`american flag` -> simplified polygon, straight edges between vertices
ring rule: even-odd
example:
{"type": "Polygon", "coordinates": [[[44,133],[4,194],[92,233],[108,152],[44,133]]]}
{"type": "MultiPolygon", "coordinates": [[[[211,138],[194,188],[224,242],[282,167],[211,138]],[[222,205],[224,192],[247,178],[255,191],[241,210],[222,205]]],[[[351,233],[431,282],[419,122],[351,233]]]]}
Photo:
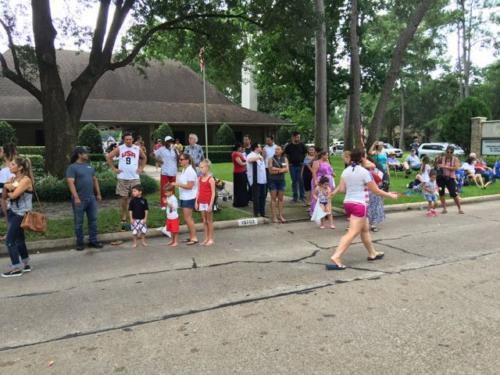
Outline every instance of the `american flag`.
{"type": "Polygon", "coordinates": [[[203,46],[200,50],[198,55],[199,59],[199,63],[201,71],[204,71],[205,67],[205,49],[203,46]]]}

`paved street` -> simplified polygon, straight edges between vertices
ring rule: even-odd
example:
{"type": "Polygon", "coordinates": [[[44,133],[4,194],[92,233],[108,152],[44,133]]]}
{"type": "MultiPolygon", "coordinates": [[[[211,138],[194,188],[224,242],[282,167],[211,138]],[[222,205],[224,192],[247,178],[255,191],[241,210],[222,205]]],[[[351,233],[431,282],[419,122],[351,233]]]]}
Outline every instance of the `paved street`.
{"type": "Polygon", "coordinates": [[[383,261],[368,263],[365,250],[359,242],[348,251],[343,262],[351,267],[345,271],[327,272],[324,267],[345,228],[345,220],[337,219],[337,230],[321,230],[309,222],[228,230],[216,232],[217,246],[211,248],[193,247],[167,248],[165,239],[151,240],[149,248],[107,247],[101,251],[77,252],[73,250],[33,256],[33,273],[20,278],[0,280],[0,374],[397,374],[499,374],[500,360],[500,202],[464,206],[467,215],[457,215],[455,209],[435,219],[426,218],[422,210],[390,214],[380,232],[374,235],[378,250],[387,253],[383,261]]]}

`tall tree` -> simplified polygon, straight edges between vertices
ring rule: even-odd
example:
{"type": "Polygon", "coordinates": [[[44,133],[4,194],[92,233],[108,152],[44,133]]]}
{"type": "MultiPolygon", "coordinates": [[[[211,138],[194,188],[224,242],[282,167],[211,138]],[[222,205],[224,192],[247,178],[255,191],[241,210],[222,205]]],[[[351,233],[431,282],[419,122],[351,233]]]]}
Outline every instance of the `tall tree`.
{"type": "MultiPolygon", "coordinates": [[[[211,30],[222,28],[232,22],[251,21],[252,13],[236,1],[200,1],[134,0],[107,0],[101,0],[94,28],[91,34],[91,45],[88,64],[72,82],[69,93],[65,94],[58,69],[55,42],[57,32],[52,15],[50,0],[31,0],[32,33],[34,37],[34,64],[39,81],[38,85],[27,76],[23,68],[29,61],[23,61],[25,49],[33,49],[30,45],[16,45],[14,38],[16,31],[15,17],[11,17],[5,12],[0,16],[1,24],[8,38],[11,62],[0,54],[0,62],[3,75],[32,94],[42,105],[43,126],[46,136],[46,165],[49,173],[62,177],[76,139],[82,112],[88,97],[96,84],[105,73],[124,67],[136,61],[143,48],[159,34],[182,30],[209,35],[211,30]],[[114,55],[115,45],[129,14],[136,20],[129,30],[131,35],[122,46],[121,55],[114,55]]],[[[8,1],[1,0],[2,9],[8,9],[8,1]]],[[[82,29],[74,28],[76,36],[82,33],[82,29]]],[[[69,20],[73,25],[75,20],[69,20]]]]}
{"type": "Polygon", "coordinates": [[[327,94],[327,52],[326,29],[325,9],[324,0],[315,0],[315,7],[318,23],[315,38],[315,144],[324,150],[328,150],[328,127],[327,94]]]}
{"type": "Polygon", "coordinates": [[[400,70],[406,50],[413,38],[417,29],[427,12],[438,0],[422,0],[408,20],[407,26],[401,33],[392,55],[389,68],[385,77],[381,93],[378,100],[374,115],[370,124],[368,142],[368,144],[372,144],[379,136],[387,105],[396,80],[399,74],[400,70]]]}
{"type": "Polygon", "coordinates": [[[361,131],[361,70],[359,52],[358,19],[359,12],[357,0],[351,0],[350,23],[350,57],[351,77],[350,86],[348,126],[351,130],[348,131],[348,137],[345,141],[345,149],[350,150],[353,148],[362,146],[361,131]]]}

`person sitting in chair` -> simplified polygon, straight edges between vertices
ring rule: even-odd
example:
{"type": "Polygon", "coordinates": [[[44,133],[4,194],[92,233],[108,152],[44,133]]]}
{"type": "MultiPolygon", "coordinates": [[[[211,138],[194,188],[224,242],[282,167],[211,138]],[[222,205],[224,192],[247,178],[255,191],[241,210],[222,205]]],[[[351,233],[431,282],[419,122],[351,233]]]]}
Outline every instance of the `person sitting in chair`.
{"type": "Polygon", "coordinates": [[[478,188],[484,189],[486,188],[483,177],[478,173],[476,173],[474,160],[470,157],[466,159],[466,161],[462,164],[462,168],[465,172],[467,178],[476,184],[478,188]]]}
{"type": "Polygon", "coordinates": [[[400,162],[396,157],[394,152],[390,152],[387,159],[387,164],[390,170],[401,171],[403,170],[403,166],[400,162]]]}

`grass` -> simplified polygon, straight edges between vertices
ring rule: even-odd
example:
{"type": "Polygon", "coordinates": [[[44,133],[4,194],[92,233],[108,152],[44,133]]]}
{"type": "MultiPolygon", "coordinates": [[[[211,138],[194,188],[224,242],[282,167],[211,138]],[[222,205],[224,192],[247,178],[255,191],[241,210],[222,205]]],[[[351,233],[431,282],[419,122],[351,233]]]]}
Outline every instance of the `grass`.
{"type": "MultiPolygon", "coordinates": [[[[74,236],[74,223],[73,218],[65,218],[63,219],[49,219],[47,232],[43,235],[30,232],[26,232],[28,242],[32,241],[48,239],[70,238],[74,236]]],[[[119,208],[108,208],[104,209],[100,209],[98,213],[98,233],[104,233],[119,232],[121,228],[119,208]]],[[[149,228],[157,228],[165,225],[165,212],[160,210],[159,201],[159,193],[154,193],[146,195],[150,208],[148,222],[149,228]]],[[[220,221],[238,219],[251,216],[243,210],[236,209],[232,207],[230,202],[224,202],[223,208],[214,214],[214,221],[220,221]]],[[[0,223],[0,233],[6,233],[6,225],[3,219],[0,223]]],[[[201,222],[201,218],[200,214],[195,212],[193,215],[196,223],[201,222]]],[[[181,224],[185,224],[181,213],[181,209],[179,209],[181,224]]],[[[87,233],[87,226],[85,223],[85,233],[87,233]]]]}
{"type": "MultiPolygon", "coordinates": [[[[482,190],[475,186],[464,186],[461,195],[462,198],[496,194],[500,194],[500,181],[491,185],[486,190],[482,190]]],[[[407,191],[407,184],[415,178],[416,172],[413,172],[409,178],[404,178],[404,174],[399,171],[396,177],[395,172],[391,172],[390,191],[403,193],[407,191]]],[[[212,170],[215,177],[229,181],[233,181],[232,168],[232,163],[219,163],[212,165],[212,170]]],[[[416,194],[410,195],[402,195],[398,200],[386,199],[385,202],[386,205],[417,202],[423,202],[424,200],[421,194],[416,194]]],[[[340,176],[344,168],[344,163],[341,156],[334,156],[329,158],[336,175],[335,180],[338,185],[340,176]]],[[[290,175],[286,174],[286,186],[285,195],[292,196],[290,175]]],[[[341,207],[344,195],[339,193],[333,200],[334,207],[341,207]]],[[[407,155],[405,155],[399,160],[404,160],[407,155]]]]}

